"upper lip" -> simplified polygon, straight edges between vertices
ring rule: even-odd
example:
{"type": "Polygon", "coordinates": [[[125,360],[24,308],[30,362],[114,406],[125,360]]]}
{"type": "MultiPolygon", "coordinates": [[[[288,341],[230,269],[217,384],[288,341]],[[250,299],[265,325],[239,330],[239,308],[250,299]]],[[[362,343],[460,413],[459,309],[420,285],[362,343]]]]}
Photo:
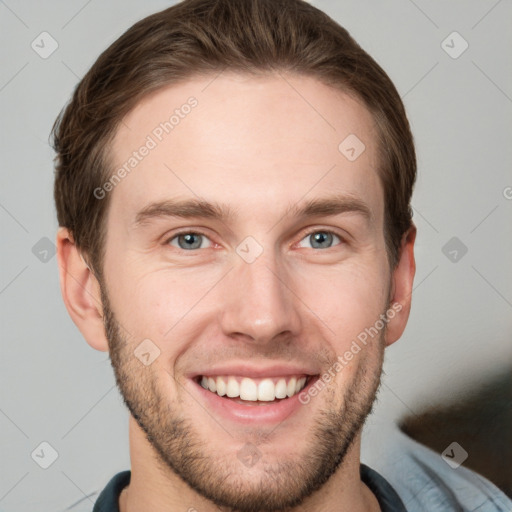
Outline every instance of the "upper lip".
{"type": "Polygon", "coordinates": [[[196,378],[200,376],[212,377],[217,376],[241,376],[255,379],[269,377],[268,378],[304,375],[309,376],[317,375],[319,372],[307,366],[283,364],[278,364],[263,366],[250,365],[246,363],[240,363],[238,364],[227,364],[209,367],[201,371],[194,372],[189,375],[190,378],[196,378]]]}

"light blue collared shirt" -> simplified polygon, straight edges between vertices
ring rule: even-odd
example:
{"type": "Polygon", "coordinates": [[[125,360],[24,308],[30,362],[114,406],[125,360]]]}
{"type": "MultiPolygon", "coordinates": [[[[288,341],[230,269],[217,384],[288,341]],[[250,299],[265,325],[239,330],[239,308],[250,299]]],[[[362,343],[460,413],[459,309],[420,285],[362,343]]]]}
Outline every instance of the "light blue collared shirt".
{"type": "Polygon", "coordinates": [[[370,462],[371,466],[392,486],[403,502],[408,512],[512,512],[512,500],[490,481],[477,473],[462,466],[452,467],[444,460],[440,454],[413,440],[403,433],[396,427],[382,436],[387,448],[370,462]]]}

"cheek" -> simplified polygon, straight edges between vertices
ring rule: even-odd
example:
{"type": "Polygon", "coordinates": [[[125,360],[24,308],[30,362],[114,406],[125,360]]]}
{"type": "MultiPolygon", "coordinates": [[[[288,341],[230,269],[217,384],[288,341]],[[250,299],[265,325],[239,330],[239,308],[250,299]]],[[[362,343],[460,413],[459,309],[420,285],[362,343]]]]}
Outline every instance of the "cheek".
{"type": "Polygon", "coordinates": [[[344,352],[351,341],[367,328],[373,326],[387,305],[387,287],[384,275],[378,267],[351,265],[347,265],[334,271],[331,270],[323,276],[316,275],[315,283],[301,282],[298,294],[328,327],[327,331],[332,339],[332,343],[337,353],[344,352]]]}
{"type": "Polygon", "coordinates": [[[154,340],[162,350],[172,341],[173,352],[180,349],[180,339],[185,339],[179,335],[185,325],[190,332],[199,323],[194,320],[206,314],[204,309],[208,301],[205,295],[209,289],[213,287],[219,277],[200,275],[192,269],[180,269],[177,274],[176,269],[172,271],[158,270],[152,270],[144,274],[131,274],[127,271],[116,278],[121,282],[130,283],[129,288],[125,286],[116,287],[116,295],[113,300],[120,305],[118,317],[128,331],[138,338],[148,338],[154,340]]]}

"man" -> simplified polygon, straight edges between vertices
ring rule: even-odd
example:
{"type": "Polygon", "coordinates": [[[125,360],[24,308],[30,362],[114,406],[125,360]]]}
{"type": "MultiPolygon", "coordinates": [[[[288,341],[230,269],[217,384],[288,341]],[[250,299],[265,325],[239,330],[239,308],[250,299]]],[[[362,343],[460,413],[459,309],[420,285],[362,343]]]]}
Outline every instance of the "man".
{"type": "Polygon", "coordinates": [[[216,511],[407,511],[399,493],[379,474],[360,462],[361,431],[379,388],[384,349],[400,338],[408,320],[415,267],[413,250],[416,232],[409,205],[417,171],[413,141],[401,99],[387,75],[353,40],[345,30],[320,11],[300,0],[188,0],[136,23],[101,55],[82,81],[54,127],[57,168],[55,194],[59,224],[57,239],[62,294],[71,317],[93,349],[109,351],[118,387],[129,410],[131,470],[116,474],[97,500],[94,511],[216,511]]]}

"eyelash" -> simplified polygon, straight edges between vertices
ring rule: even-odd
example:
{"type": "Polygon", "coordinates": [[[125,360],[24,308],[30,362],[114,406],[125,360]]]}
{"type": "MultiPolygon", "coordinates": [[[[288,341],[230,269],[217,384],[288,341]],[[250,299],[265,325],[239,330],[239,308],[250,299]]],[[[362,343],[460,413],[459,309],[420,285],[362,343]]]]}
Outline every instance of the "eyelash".
{"type": "MultiPolygon", "coordinates": [[[[339,245],[345,244],[347,243],[345,238],[335,231],[328,229],[320,229],[316,228],[309,231],[305,233],[300,240],[301,241],[307,237],[315,233],[325,233],[334,235],[340,239],[340,244],[336,244],[339,245]]],[[[180,231],[175,233],[164,241],[164,245],[169,245],[171,241],[180,236],[181,235],[189,234],[200,235],[205,237],[209,239],[209,236],[205,233],[199,230],[192,230],[191,229],[180,231]]],[[[185,250],[175,247],[175,248],[182,252],[189,252],[193,253],[199,250],[199,249],[190,250],[190,251],[185,250]]],[[[318,250],[326,251],[332,249],[337,246],[335,246],[324,249],[320,249],[318,250]]]]}

